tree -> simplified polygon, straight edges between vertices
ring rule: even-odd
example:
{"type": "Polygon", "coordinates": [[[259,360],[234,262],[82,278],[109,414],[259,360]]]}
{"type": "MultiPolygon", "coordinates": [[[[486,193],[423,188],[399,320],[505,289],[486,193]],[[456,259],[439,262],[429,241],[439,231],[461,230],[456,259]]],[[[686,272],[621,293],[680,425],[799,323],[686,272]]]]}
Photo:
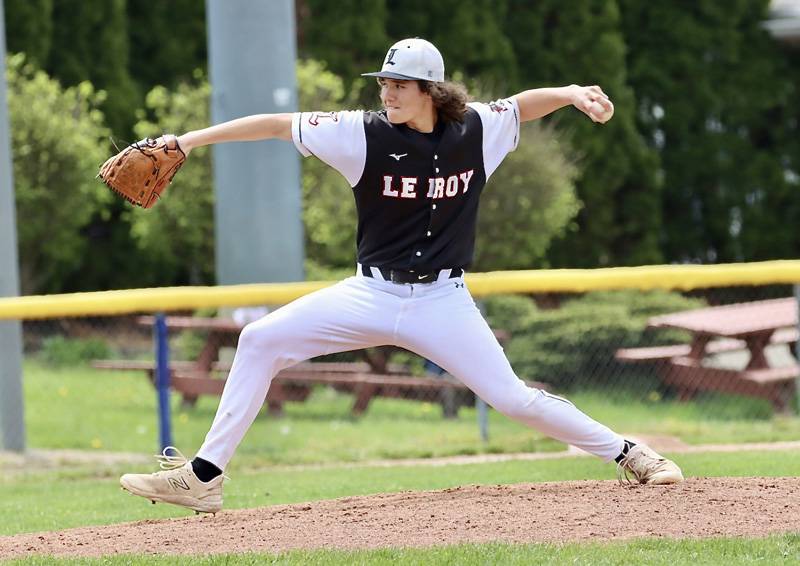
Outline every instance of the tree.
{"type": "Polygon", "coordinates": [[[796,256],[800,239],[795,230],[774,229],[778,226],[793,226],[800,218],[797,168],[797,71],[790,66],[790,60],[761,26],[769,1],[736,0],[722,4],[709,0],[679,5],[621,0],[624,28],[630,46],[628,57],[630,80],[640,98],[639,125],[650,145],[661,153],[665,186],[662,206],[666,219],[662,244],[667,260],[713,262],[763,259],[796,256]]]}
{"type": "Polygon", "coordinates": [[[297,0],[297,26],[298,50],[301,57],[307,59],[323,60],[330,71],[339,77],[346,89],[350,90],[354,82],[362,73],[371,71],[382,62],[389,44],[385,29],[388,16],[384,0],[342,0],[335,2],[324,0],[297,0]]]}
{"type": "MultiPolygon", "coordinates": [[[[508,89],[517,82],[517,65],[511,39],[503,28],[506,18],[517,17],[508,7],[508,0],[478,0],[468,3],[458,0],[388,0],[389,14],[387,21],[388,35],[396,41],[408,37],[420,36],[433,42],[441,51],[445,61],[447,77],[458,73],[481,84],[487,91],[509,94],[508,89]]],[[[382,61],[382,55],[374,65],[382,61]]]]}
{"type": "Polygon", "coordinates": [[[48,60],[51,47],[53,24],[52,16],[53,10],[53,0],[4,0],[6,31],[7,48],[10,53],[25,53],[27,59],[41,68],[48,60]]]}
{"type": "Polygon", "coordinates": [[[553,238],[562,235],[581,207],[576,195],[575,182],[578,172],[571,149],[564,139],[551,127],[535,123],[522,126],[518,148],[509,154],[490,179],[481,197],[474,270],[483,271],[506,269],[528,269],[547,266],[546,253],[553,238]]]}
{"type": "MultiPolygon", "coordinates": [[[[151,284],[159,285],[180,283],[206,284],[214,281],[213,179],[209,146],[194,150],[156,207],[147,210],[131,208],[129,212],[133,235],[137,242],[142,256],[148,257],[154,264],[154,272],[159,275],[151,284]]],[[[208,126],[211,86],[199,72],[193,84],[183,83],[172,91],[160,86],[151,90],[146,97],[146,108],[154,117],[154,121],[142,118],[134,127],[138,138],[158,136],[163,131],[179,133],[208,126]]]]}
{"type": "Polygon", "coordinates": [[[80,231],[99,210],[112,198],[111,193],[94,178],[98,165],[108,156],[107,133],[99,107],[102,98],[87,81],[66,89],[24,59],[23,55],[9,56],[7,64],[8,100],[11,128],[19,248],[21,289],[23,294],[59,292],[66,277],[80,268],[82,256],[87,244],[80,231]]]}
{"type": "Polygon", "coordinates": [[[59,23],[53,27],[52,42],[48,61],[44,68],[49,74],[68,86],[88,79],[96,88],[105,90],[107,94],[102,108],[112,132],[123,139],[128,138],[135,119],[135,110],[141,106],[142,98],[140,90],[128,72],[129,48],[126,12],[126,0],[58,0],[53,6],[53,21],[59,23]]]}
{"type": "Polygon", "coordinates": [[[160,84],[171,89],[182,82],[190,82],[197,68],[207,75],[207,42],[205,2],[196,0],[172,0],[168,2],[141,2],[131,1],[127,3],[128,36],[133,55],[129,61],[130,74],[144,93],[160,84]]]}
{"type": "Polygon", "coordinates": [[[510,0],[504,29],[511,39],[519,66],[519,89],[575,83],[600,85],[615,102],[616,116],[605,126],[597,126],[575,109],[564,109],[552,117],[560,131],[566,132],[580,157],[581,174],[577,182],[579,198],[584,205],[572,230],[554,244],[548,255],[554,265],[581,267],[654,263],[661,262],[658,238],[661,226],[660,203],[660,184],[653,172],[658,164],[657,153],[647,147],[637,130],[634,118],[636,103],[633,90],[626,85],[625,43],[620,28],[620,15],[616,2],[608,0],[577,0],[569,3],[547,0],[534,3],[510,0]]]}

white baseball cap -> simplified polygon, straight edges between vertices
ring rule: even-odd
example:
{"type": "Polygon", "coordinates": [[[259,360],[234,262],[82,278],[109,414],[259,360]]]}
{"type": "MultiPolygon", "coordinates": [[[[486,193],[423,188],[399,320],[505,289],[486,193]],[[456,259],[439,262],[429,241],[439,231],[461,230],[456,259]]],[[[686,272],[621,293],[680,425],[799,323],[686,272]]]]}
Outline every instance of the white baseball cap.
{"type": "Polygon", "coordinates": [[[437,82],[444,82],[444,63],[441,54],[433,44],[423,39],[417,38],[403,39],[395,44],[388,50],[381,72],[363,73],[362,76],[370,76],[403,80],[423,80],[437,82]]]}

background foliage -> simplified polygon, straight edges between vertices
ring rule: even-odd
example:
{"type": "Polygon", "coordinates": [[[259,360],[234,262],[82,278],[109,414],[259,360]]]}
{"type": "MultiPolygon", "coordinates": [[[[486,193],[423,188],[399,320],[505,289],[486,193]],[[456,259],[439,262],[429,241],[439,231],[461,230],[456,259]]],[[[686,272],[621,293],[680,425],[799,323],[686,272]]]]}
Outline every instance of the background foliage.
{"type": "MultiPolygon", "coordinates": [[[[154,263],[153,268],[166,280],[185,280],[196,285],[212,281],[214,276],[213,194],[210,147],[201,147],[193,151],[161,202],[151,210],[129,207],[131,230],[142,254],[154,263]]],[[[159,86],[150,91],[146,98],[146,107],[151,119],[143,117],[134,127],[136,138],[152,137],[163,131],[182,132],[205,127],[209,124],[209,99],[211,87],[199,71],[193,83],[182,83],[172,90],[159,86]]]]}
{"type": "Polygon", "coordinates": [[[559,391],[567,391],[579,386],[586,389],[647,391],[664,387],[657,380],[647,379],[632,373],[631,367],[615,362],[614,353],[620,347],[641,347],[687,341],[687,337],[670,330],[657,332],[644,331],[649,317],[707,306],[704,300],[685,297],[677,293],[660,291],[615,291],[611,292],[594,292],[564,301],[559,308],[537,308],[531,298],[516,296],[493,296],[485,300],[487,319],[492,327],[510,330],[512,338],[505,349],[510,362],[520,376],[553,385],[559,391]]]}
{"type": "Polygon", "coordinates": [[[58,284],[72,275],[76,264],[80,264],[88,242],[81,231],[113,196],[89,174],[108,154],[107,144],[104,140],[107,131],[97,106],[102,99],[88,81],[66,89],[24,60],[23,55],[8,58],[8,102],[11,121],[11,142],[14,149],[13,175],[15,180],[21,293],[58,291],[58,284]]]}
{"type": "MultiPolygon", "coordinates": [[[[615,119],[601,129],[570,108],[544,120],[559,133],[559,143],[571,148],[565,161],[573,164],[577,206],[564,202],[560,206],[575,216],[518,257],[512,252],[521,240],[512,238],[505,247],[493,237],[494,249],[479,248],[479,263],[499,265],[513,257],[517,266],[583,267],[670,262],[725,262],[795,257],[800,247],[800,234],[787,228],[800,221],[800,110],[795,102],[800,81],[800,50],[773,41],[761,24],[768,14],[769,0],[698,1],[691,3],[644,3],[631,0],[577,0],[573,2],[506,0],[439,1],[401,0],[296,0],[298,52],[304,60],[318,60],[340,83],[341,91],[327,91],[329,107],[375,107],[374,85],[358,78],[359,73],[379,66],[389,43],[406,36],[427,37],[441,48],[450,74],[465,76],[471,89],[478,86],[491,96],[504,96],[526,88],[575,83],[600,84],[616,103],[615,119]]],[[[5,0],[8,51],[21,53],[68,89],[86,80],[108,95],[97,103],[115,137],[133,139],[144,107],[151,122],[160,119],[146,96],[158,85],[175,97],[180,84],[193,84],[196,69],[206,69],[205,3],[189,0],[152,5],[125,0],[5,0]]],[[[48,290],[72,290],[158,284],[186,284],[209,276],[188,256],[183,266],[166,268],[158,262],[133,274],[111,255],[112,250],[144,251],[144,224],[119,203],[111,203],[83,227],[80,234],[91,243],[72,274],[46,275],[48,290]]],[[[317,223],[325,206],[342,219],[349,214],[347,199],[325,199],[347,187],[337,177],[323,178],[306,159],[304,187],[307,201],[320,205],[307,213],[310,273],[324,273],[350,259],[352,227],[317,223]],[[331,185],[316,191],[316,182],[331,185]]],[[[519,223],[518,235],[538,236],[538,224],[522,226],[533,218],[522,214],[509,221],[519,223]]],[[[517,167],[511,157],[498,174],[517,167]]]]}

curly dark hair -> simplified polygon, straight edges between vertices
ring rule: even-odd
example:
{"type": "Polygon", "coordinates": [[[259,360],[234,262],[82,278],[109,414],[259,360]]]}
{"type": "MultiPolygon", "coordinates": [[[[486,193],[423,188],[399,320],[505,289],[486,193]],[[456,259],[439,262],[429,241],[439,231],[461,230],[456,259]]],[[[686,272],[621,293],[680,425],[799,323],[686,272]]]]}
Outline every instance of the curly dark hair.
{"type": "Polygon", "coordinates": [[[469,100],[469,96],[466,88],[463,84],[451,81],[437,82],[418,80],[420,90],[424,93],[430,94],[439,117],[444,122],[462,122],[466,113],[467,109],[466,105],[469,100]]]}
{"type": "MultiPolygon", "coordinates": [[[[466,88],[463,84],[452,81],[437,82],[421,80],[417,80],[420,91],[431,96],[439,118],[444,122],[462,122],[467,110],[466,105],[470,98],[466,88]]],[[[378,77],[377,82],[381,86],[383,79],[378,77]]]]}

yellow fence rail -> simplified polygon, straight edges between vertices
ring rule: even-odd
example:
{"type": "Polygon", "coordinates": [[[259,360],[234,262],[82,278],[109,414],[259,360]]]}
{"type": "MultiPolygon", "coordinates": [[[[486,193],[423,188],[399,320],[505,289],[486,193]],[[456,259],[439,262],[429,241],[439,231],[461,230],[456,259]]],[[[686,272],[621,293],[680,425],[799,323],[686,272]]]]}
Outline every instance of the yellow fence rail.
{"type": "MultiPolygon", "coordinates": [[[[762,262],[710,265],[670,265],[589,269],[571,269],[493,272],[469,274],[465,278],[474,297],[506,293],[573,292],[620,289],[652,290],[656,289],[688,291],[693,289],[745,285],[789,284],[800,283],[800,260],[779,260],[762,262]]],[[[282,305],[306,294],[330,285],[335,282],[296,282],[206,287],[174,287],[4,298],[0,299],[0,319],[38,319],[77,316],[107,315],[178,310],[225,306],[230,307],[250,305],[282,305]]]]}

